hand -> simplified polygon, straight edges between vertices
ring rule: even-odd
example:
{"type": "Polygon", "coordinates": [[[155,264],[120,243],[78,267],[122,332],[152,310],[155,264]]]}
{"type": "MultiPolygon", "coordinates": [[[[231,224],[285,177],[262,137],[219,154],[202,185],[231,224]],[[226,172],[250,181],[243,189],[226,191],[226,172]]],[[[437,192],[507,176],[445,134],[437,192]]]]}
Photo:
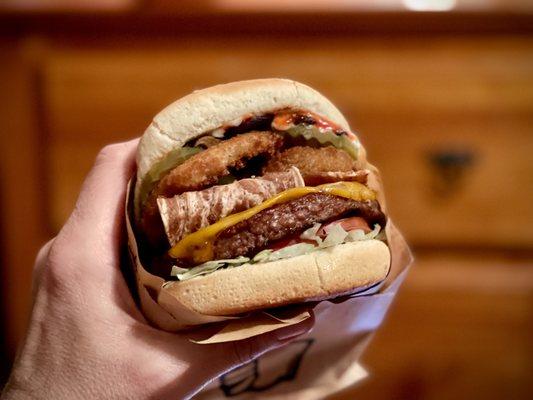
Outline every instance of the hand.
{"type": "Polygon", "coordinates": [[[34,273],[33,306],[28,332],[3,395],[4,399],[88,399],[117,398],[140,399],[148,398],[171,399],[190,397],[211,380],[225,372],[287,342],[310,329],[310,321],[254,338],[226,344],[200,345],[191,343],[185,335],[165,332],[149,326],[136,307],[120,269],[120,245],[123,238],[123,208],[126,184],[133,173],[137,140],[109,146],[101,151],[85,182],[73,213],[57,237],[42,248],[38,254],[34,273]]]}

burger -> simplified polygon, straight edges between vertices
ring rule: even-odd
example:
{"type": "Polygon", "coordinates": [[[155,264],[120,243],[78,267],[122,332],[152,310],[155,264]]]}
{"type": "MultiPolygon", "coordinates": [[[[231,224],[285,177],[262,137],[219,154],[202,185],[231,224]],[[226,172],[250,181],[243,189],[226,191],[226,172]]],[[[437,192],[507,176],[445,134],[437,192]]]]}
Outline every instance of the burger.
{"type": "Polygon", "coordinates": [[[159,277],[164,283],[165,292],[187,309],[203,315],[226,316],[298,303],[328,299],[368,289],[384,280],[390,268],[390,253],[384,232],[387,223],[377,186],[370,184],[374,169],[366,160],[365,150],[339,110],[325,97],[306,85],[286,79],[261,79],[224,84],[193,92],[170,105],[156,116],[140,140],[137,156],[137,173],[133,191],[132,218],[141,263],[149,274],[159,277]]]}

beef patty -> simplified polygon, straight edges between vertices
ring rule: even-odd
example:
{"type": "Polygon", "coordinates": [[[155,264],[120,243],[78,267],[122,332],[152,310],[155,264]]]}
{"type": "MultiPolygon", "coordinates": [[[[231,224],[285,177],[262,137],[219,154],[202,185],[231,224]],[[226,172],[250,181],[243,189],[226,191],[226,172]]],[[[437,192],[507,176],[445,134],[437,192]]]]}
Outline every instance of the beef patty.
{"type": "Polygon", "coordinates": [[[265,210],[221,232],[214,243],[214,259],[229,259],[241,256],[252,256],[262,249],[267,248],[269,244],[300,232],[312,226],[316,223],[324,223],[347,216],[361,216],[372,226],[377,223],[383,228],[386,223],[386,218],[376,200],[358,201],[323,193],[313,193],[286,203],[280,204],[265,210]]]}

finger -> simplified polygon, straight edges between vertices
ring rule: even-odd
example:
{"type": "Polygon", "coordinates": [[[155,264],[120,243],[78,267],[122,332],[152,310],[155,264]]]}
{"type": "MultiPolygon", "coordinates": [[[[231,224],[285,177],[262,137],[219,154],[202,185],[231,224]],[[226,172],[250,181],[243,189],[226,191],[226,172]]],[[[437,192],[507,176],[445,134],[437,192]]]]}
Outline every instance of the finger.
{"type": "Polygon", "coordinates": [[[266,353],[280,347],[309,332],[314,325],[314,316],[297,324],[267,333],[248,339],[233,342],[225,344],[216,345],[211,348],[217,356],[210,359],[214,367],[213,359],[223,363],[216,366],[218,374],[220,375],[237,367],[248,363],[266,353]]]}
{"type": "MultiPolygon", "coordinates": [[[[180,394],[187,393],[186,399],[191,397],[207,383],[237,367],[248,363],[267,352],[280,347],[309,332],[315,323],[313,317],[297,324],[248,339],[227,343],[201,345],[190,343],[186,336],[158,331],[158,335],[164,336],[158,340],[164,348],[164,353],[174,353],[179,365],[172,368],[176,369],[184,363],[191,365],[202,365],[202,370],[191,369],[181,378],[183,382],[180,386],[180,394]]],[[[159,393],[157,399],[176,398],[176,386],[171,384],[159,393]]]]}
{"type": "Polygon", "coordinates": [[[88,242],[95,240],[109,243],[117,234],[117,222],[122,218],[125,193],[127,184],[133,173],[135,152],[138,142],[138,138],[132,141],[109,145],[102,149],[98,155],[92,169],[89,173],[83,185],[74,210],[64,229],[70,234],[82,236],[81,241],[88,242]]]}

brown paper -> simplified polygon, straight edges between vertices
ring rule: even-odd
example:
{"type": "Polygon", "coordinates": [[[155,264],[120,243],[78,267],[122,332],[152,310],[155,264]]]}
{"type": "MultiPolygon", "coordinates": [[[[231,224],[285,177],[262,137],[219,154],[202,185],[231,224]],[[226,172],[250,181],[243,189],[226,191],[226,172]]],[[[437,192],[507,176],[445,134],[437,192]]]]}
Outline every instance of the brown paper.
{"type": "Polygon", "coordinates": [[[299,323],[311,317],[311,311],[304,310],[297,312],[295,316],[281,318],[271,313],[264,312],[254,313],[246,318],[236,320],[229,323],[213,335],[203,340],[190,340],[195,343],[200,344],[205,344],[220,343],[241,340],[279,329],[287,326],[299,323]]]}

